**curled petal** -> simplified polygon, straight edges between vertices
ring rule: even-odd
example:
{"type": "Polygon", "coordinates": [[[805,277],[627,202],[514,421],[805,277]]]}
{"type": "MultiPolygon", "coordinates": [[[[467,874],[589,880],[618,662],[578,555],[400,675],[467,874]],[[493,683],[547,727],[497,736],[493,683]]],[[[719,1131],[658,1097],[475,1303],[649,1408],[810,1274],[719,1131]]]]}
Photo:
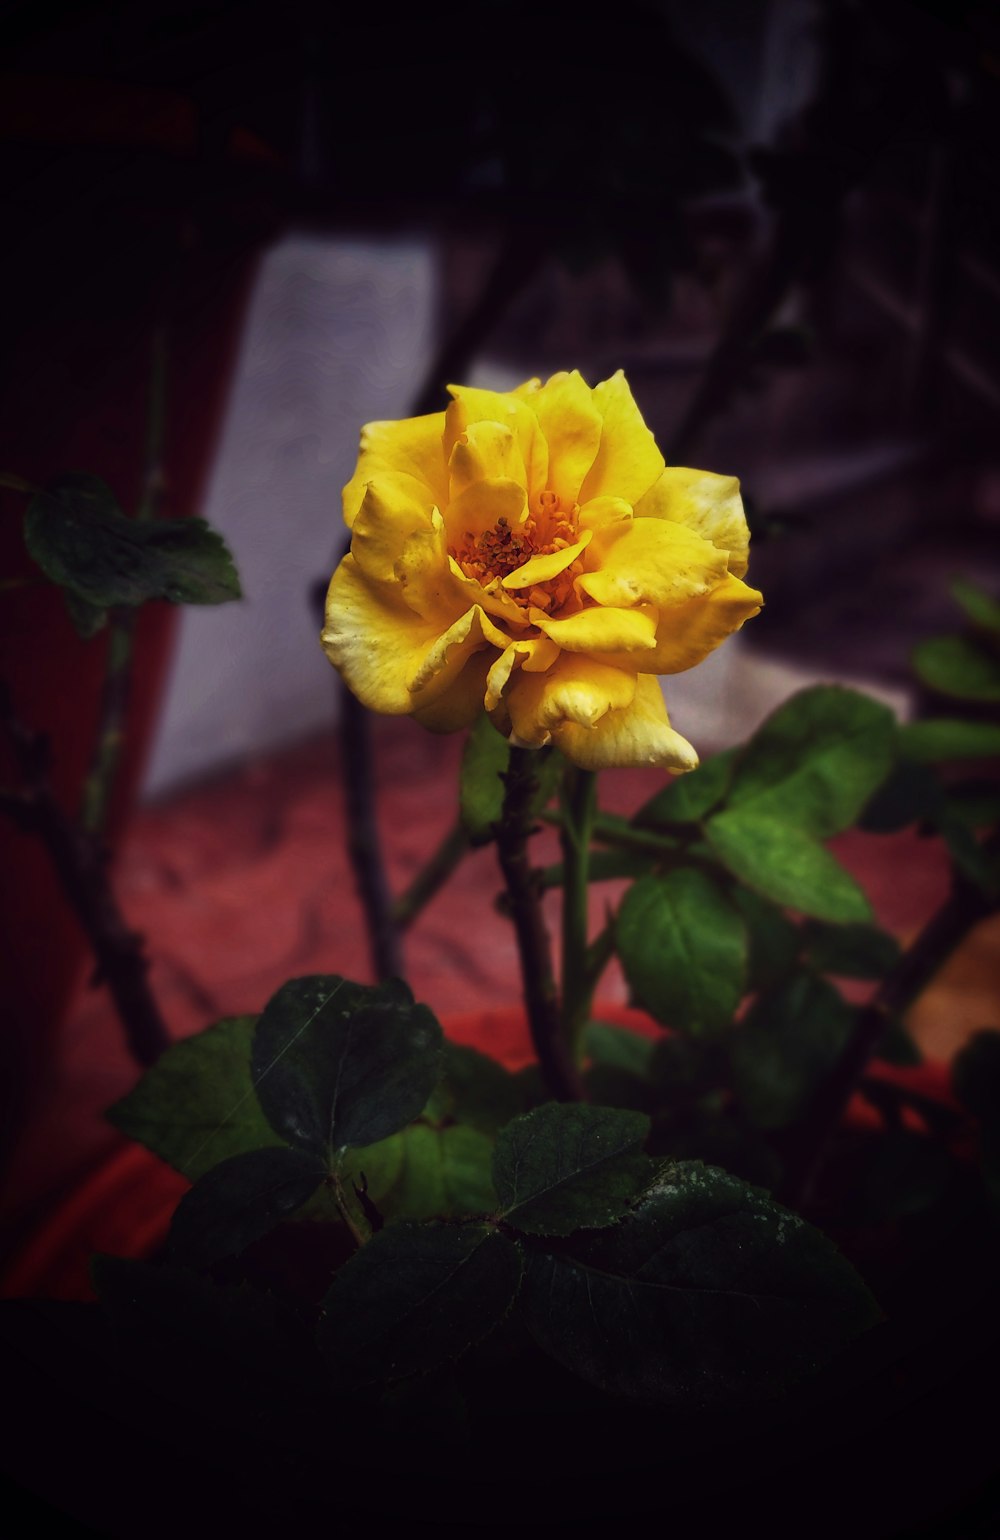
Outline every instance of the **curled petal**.
{"type": "Polygon", "coordinates": [[[619,371],[609,379],[598,384],[593,391],[593,404],[602,416],[602,432],[597,455],[583,482],[579,496],[580,503],[604,494],[611,494],[634,504],[650,489],[664,470],[664,460],[637,407],[623,372],[619,371]]]}
{"type": "Polygon", "coordinates": [[[479,606],[475,606],[455,622],[414,660],[407,678],[408,689],[415,698],[413,704],[434,700],[450,687],[471,655],[486,646],[506,647],[507,639],[479,606]]]}
{"type": "Polygon", "coordinates": [[[746,620],[759,613],[763,603],[762,595],[736,577],[728,576],[707,594],[691,599],[684,604],[661,612],[657,628],[655,651],[634,660],[634,665],[644,671],[662,674],[678,673],[698,664],[728,637],[740,629],[746,620]]]}
{"type": "Polygon", "coordinates": [[[435,732],[451,732],[471,727],[483,712],[487,678],[493,651],[483,649],[471,655],[444,691],[427,704],[414,706],[413,715],[425,728],[435,732]]]}
{"type": "Polygon", "coordinates": [[[474,540],[485,531],[494,528],[502,517],[512,529],[522,520],[526,512],[526,494],[522,484],[509,478],[489,477],[467,486],[447,508],[446,521],[450,540],[456,548],[461,548],[469,536],[474,540]]]}
{"type": "Polygon", "coordinates": [[[512,432],[519,448],[526,486],[530,488],[545,487],[548,470],[548,448],[533,411],[513,393],[509,394],[475,388],[451,385],[448,389],[453,399],[446,412],[444,435],[444,453],[450,457],[457,442],[470,427],[481,422],[488,422],[504,426],[512,432]]]}
{"type": "Polygon", "coordinates": [[[351,530],[351,551],[361,571],[376,581],[392,581],[402,548],[410,536],[429,534],[432,529],[431,509],[415,496],[416,483],[411,478],[382,473],[367,484],[351,530]]]}
{"type": "Polygon", "coordinates": [[[673,522],[638,518],[629,523],[612,525],[595,536],[587,556],[587,571],[576,580],[577,587],[601,605],[630,607],[637,604],[673,605],[714,588],[727,573],[726,555],[693,531],[673,522]]]}
{"type": "Polygon", "coordinates": [[[403,714],[412,711],[414,703],[409,681],[414,657],[422,656],[440,636],[440,626],[434,621],[421,619],[385,585],[375,585],[365,578],[353,556],[347,554],[336,569],[327,592],[325,624],[320,639],[329,659],[341,672],[350,688],[370,709],[390,714],[403,714]]]}
{"type": "Polygon", "coordinates": [[[500,479],[513,482],[523,488],[527,485],[526,471],[520,446],[511,428],[498,422],[481,421],[470,424],[456,441],[449,458],[450,488],[452,500],[482,481],[500,479]]]}
{"type": "Polygon", "coordinates": [[[383,472],[408,476],[414,483],[414,495],[440,508],[444,506],[448,495],[448,477],[442,439],[446,414],[440,413],[397,421],[380,421],[367,424],[361,431],[359,460],[353,476],[343,490],[343,508],[345,521],[350,528],[362,504],[367,483],[383,472]]]}
{"type": "Polygon", "coordinates": [[[633,519],[633,506],[623,498],[610,495],[603,495],[592,498],[581,506],[579,514],[579,529],[599,530],[610,524],[616,524],[633,519]]]}
{"type": "Polygon", "coordinates": [[[595,771],[615,767],[655,766],[676,771],[690,771],[698,766],[698,756],[692,745],[671,727],[660,687],[655,677],[644,673],[637,678],[634,699],[626,706],[610,710],[590,728],[569,721],[553,732],[553,743],[570,760],[584,769],[595,771]]]}
{"type": "MultiPolygon", "coordinates": [[[[551,618],[543,611],[531,609],[530,617],[542,632],[566,651],[603,655],[609,653],[647,653],[656,647],[658,610],[651,606],[639,606],[627,609],[594,606],[566,618],[551,618]]],[[[643,666],[637,661],[629,665],[633,667],[643,666]]]]}
{"type": "Polygon", "coordinates": [[[749,534],[737,478],[680,467],[668,467],[635,507],[636,516],[673,521],[694,530],[718,548],[729,552],[729,570],[737,577],[744,577],[748,563],[749,534]]]}
{"type": "Polygon", "coordinates": [[[582,655],[562,653],[556,663],[545,673],[518,672],[512,679],[505,697],[514,735],[522,745],[542,746],[552,741],[556,733],[567,723],[575,723],[586,729],[593,728],[607,712],[630,704],[635,694],[637,676],[582,655]]]}
{"type": "Polygon", "coordinates": [[[519,667],[528,672],[543,672],[550,668],[559,656],[559,647],[545,636],[520,639],[511,643],[489,669],[485,699],[485,707],[489,713],[499,709],[510,677],[515,668],[519,667]]]}
{"type": "Polygon", "coordinates": [[[505,576],[501,582],[506,590],[519,590],[536,586],[549,581],[560,574],[580,556],[593,539],[591,531],[584,531],[578,541],[559,550],[546,554],[532,557],[520,567],[505,576]]]}

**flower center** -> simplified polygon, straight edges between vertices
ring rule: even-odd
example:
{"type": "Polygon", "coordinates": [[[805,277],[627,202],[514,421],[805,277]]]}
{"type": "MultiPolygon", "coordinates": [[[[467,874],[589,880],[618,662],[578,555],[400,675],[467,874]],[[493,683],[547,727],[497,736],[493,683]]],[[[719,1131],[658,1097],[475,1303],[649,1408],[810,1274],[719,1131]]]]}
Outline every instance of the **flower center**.
{"type": "MultiPolygon", "coordinates": [[[[578,509],[562,511],[556,493],[546,490],[534,495],[532,509],[524,523],[513,530],[503,515],[495,525],[476,536],[467,531],[461,546],[449,548],[449,552],[465,574],[485,587],[500,581],[534,557],[553,554],[576,542],[578,509]]],[[[580,563],[575,562],[555,577],[528,590],[511,590],[508,596],[524,608],[532,606],[548,611],[561,606],[571,590],[580,563]]]]}

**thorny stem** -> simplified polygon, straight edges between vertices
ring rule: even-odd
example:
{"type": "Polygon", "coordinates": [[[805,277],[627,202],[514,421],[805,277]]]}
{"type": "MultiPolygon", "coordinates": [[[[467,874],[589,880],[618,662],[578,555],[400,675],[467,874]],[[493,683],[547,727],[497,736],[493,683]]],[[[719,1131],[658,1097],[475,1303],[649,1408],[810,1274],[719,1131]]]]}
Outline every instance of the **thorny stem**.
{"type": "Polygon", "coordinates": [[[588,904],[588,880],[591,832],[595,813],[596,779],[594,773],[570,766],[566,772],[560,840],[563,856],[564,880],[562,918],[562,1035],[575,1062],[579,1061],[582,1036],[591,1002],[592,983],[587,964],[588,904]]]}
{"type": "Polygon", "coordinates": [[[101,840],[73,822],[57,802],[48,780],[48,743],[17,720],[5,695],[0,698],[0,709],[23,777],[20,791],[0,795],[0,805],[23,830],[35,834],[46,847],[64,891],[90,943],[96,962],[96,979],[107,984],[124,1027],[128,1046],[134,1058],[142,1065],[152,1064],[169,1045],[169,1035],[148,981],[143,937],[128,927],[117,902],[109,877],[107,852],[101,840]]]}
{"type": "MultiPolygon", "coordinates": [[[[798,1127],[792,1132],[784,1153],[791,1176],[789,1201],[798,1206],[809,1203],[827,1155],[830,1142],[887,1026],[910,1006],[973,927],[997,909],[998,904],[959,872],[954,878],[952,892],[884,980],[870,1003],[859,1014],[855,1029],[831,1075],[820,1088],[798,1127]]],[[[984,848],[994,854],[1000,847],[1000,836],[994,835],[984,848]]]]}
{"type": "Polygon", "coordinates": [[[513,747],[504,780],[506,789],[497,839],[498,856],[506,886],[518,944],[525,1002],[529,1025],[543,1080],[555,1100],[584,1100],[583,1088],[571,1048],[562,1031],[558,1000],[552,966],[549,937],[542,912],[539,886],[529,861],[527,841],[533,826],[533,802],[538,784],[533,752],[513,747]]]}

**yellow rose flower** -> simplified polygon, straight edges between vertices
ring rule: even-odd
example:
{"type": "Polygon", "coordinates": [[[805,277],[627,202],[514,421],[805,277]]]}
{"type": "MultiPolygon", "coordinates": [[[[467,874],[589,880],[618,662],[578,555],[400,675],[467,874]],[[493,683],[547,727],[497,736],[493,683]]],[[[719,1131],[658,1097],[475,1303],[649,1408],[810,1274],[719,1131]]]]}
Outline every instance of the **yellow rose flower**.
{"type": "Polygon", "coordinates": [[[748,530],[735,478],[666,466],[621,371],[591,389],[577,371],[529,381],[508,393],[454,386],[448,411],[363,428],[358,466],[342,497],[352,544],[329,584],[322,644],[356,696],[377,712],[413,715],[427,727],[442,731],[468,727],[485,708],[499,729],[523,746],[553,745],[586,770],[647,763],[684,771],[698,764],[694,748],[670,726],[657,676],[688,670],[759,610],[763,598],[741,580],[747,568],[748,530]]]}

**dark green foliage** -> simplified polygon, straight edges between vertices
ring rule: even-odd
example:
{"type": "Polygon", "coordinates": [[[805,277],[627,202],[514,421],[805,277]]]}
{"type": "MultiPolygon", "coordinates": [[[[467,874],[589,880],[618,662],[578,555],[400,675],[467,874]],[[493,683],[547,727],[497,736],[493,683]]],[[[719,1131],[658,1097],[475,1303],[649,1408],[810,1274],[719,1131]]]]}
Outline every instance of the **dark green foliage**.
{"type": "Polygon", "coordinates": [[[930,763],[977,758],[1000,757],[1000,724],[959,719],[920,720],[902,725],[898,731],[900,752],[912,761],[930,763]]]}
{"type": "Polygon", "coordinates": [[[253,1045],[252,1074],[258,1097],[271,1126],[286,1142],[328,1161],[339,1147],[372,1144],[399,1130],[421,1113],[440,1077],[442,1033],[438,1022],[426,1007],[415,1004],[408,988],[398,980],[375,987],[356,985],[336,975],[314,975],[290,981],[269,1001],[258,1022],[253,1045]]]}
{"type": "Polygon", "coordinates": [[[583,1227],[591,1228],[607,1225],[622,1215],[651,1175],[652,1166],[640,1149],[649,1131],[649,1119],[637,1112],[600,1107],[549,1103],[509,1123],[497,1140],[492,1172],[503,1218],[522,1233],[561,1236],[583,1227]]]}
{"type": "Polygon", "coordinates": [[[819,1084],[838,1059],[853,1025],[855,1012],[831,985],[809,973],[799,973],[775,990],[758,998],[735,1036],[732,1052],[732,1071],[736,1090],[747,1115],[762,1129],[785,1127],[800,1115],[819,1084]]]}
{"type": "Polygon", "coordinates": [[[747,946],[743,921],[723,888],[708,874],[696,868],[678,868],[664,875],[641,877],[625,896],[616,923],[616,945],[633,996],[662,1023],[693,1033],[717,1031],[729,1023],[744,992],[747,946]]]}
{"type": "Polygon", "coordinates": [[[240,584],[232,559],[221,537],[202,520],[127,519],[107,484],[92,476],[68,472],[34,495],[25,514],[24,534],[28,550],[50,580],[68,591],[71,618],[84,636],[100,629],[105,611],[116,606],[136,606],[157,598],[177,603],[216,604],[240,597],[240,584]]]}
{"type": "Polygon", "coordinates": [[[251,1055],[256,1016],[225,1019],[205,1031],[174,1044],[144,1075],[135,1088],[106,1114],[118,1129],[147,1147],[194,1182],[222,1160],[260,1148],[282,1144],[262,1112],[254,1090],[251,1072],[251,1055]]]}
{"type": "Polygon", "coordinates": [[[756,892],[778,904],[794,908],[808,915],[838,923],[865,922],[871,918],[871,907],[861,888],[829,851],[808,833],[777,816],[728,808],[708,821],[704,831],[715,853],[726,869],[756,892]]]}
{"type": "Polygon", "coordinates": [[[543,1349],[581,1377],[614,1394],[650,1402],[691,1406],[758,1400],[775,1393],[811,1371],[879,1318],[877,1307],[857,1274],[823,1235],[754,1188],[721,1171],[691,1163],[667,1167],[629,1215],[615,1228],[530,1252],[520,1303],[530,1330],[543,1349]]]}
{"type": "Polygon", "coordinates": [[[246,1247],[302,1208],[326,1176],[325,1167],[312,1155],[286,1148],[258,1150],[231,1157],[207,1171],[181,1201],[173,1218],[170,1234],[170,1252],[174,1260],[199,1269],[242,1252],[246,1247]]]}
{"type": "Polygon", "coordinates": [[[469,734],[462,753],[460,781],[460,809],[463,826],[473,843],[485,843],[493,837],[493,830],[500,818],[503,803],[504,787],[501,775],[506,771],[510,754],[509,743],[483,714],[469,734]]]}
{"type": "Polygon", "coordinates": [[[493,1211],[497,1202],[491,1176],[493,1140],[475,1127],[457,1124],[437,1128],[422,1121],[409,1126],[377,1144],[349,1151],[342,1165],[357,1183],[364,1177],[370,1198],[385,1221],[463,1217],[493,1211]]]}
{"type": "Polygon", "coordinates": [[[748,947],[746,986],[748,991],[755,992],[772,987],[790,971],[796,960],[800,945],[800,931],[776,905],[743,885],[735,885],[730,895],[742,917],[746,931],[748,947]]]}
{"type": "Polygon", "coordinates": [[[912,657],[914,671],[923,683],[939,694],[962,700],[988,702],[1000,701],[1000,656],[985,643],[975,638],[960,636],[941,636],[921,642],[914,650],[912,657]]]}
{"type": "Polygon", "coordinates": [[[723,800],[732,778],[737,751],[733,749],[712,756],[692,772],[675,777],[665,789],[657,794],[640,808],[632,820],[636,825],[656,827],[696,823],[723,800]]]}
{"type": "Polygon", "coordinates": [[[817,972],[862,979],[880,979],[897,963],[902,950],[895,937],[873,925],[856,924],[836,926],[810,920],[803,928],[802,938],[806,960],[817,972]]]}
{"type": "Polygon", "coordinates": [[[341,1269],[324,1301],[318,1336],[319,1347],[332,1372],[334,1389],[344,1391],[428,1373],[457,1358],[493,1330],[508,1313],[520,1285],[522,1264],[518,1246],[487,1226],[399,1225],[381,1231],[341,1269]]]}

